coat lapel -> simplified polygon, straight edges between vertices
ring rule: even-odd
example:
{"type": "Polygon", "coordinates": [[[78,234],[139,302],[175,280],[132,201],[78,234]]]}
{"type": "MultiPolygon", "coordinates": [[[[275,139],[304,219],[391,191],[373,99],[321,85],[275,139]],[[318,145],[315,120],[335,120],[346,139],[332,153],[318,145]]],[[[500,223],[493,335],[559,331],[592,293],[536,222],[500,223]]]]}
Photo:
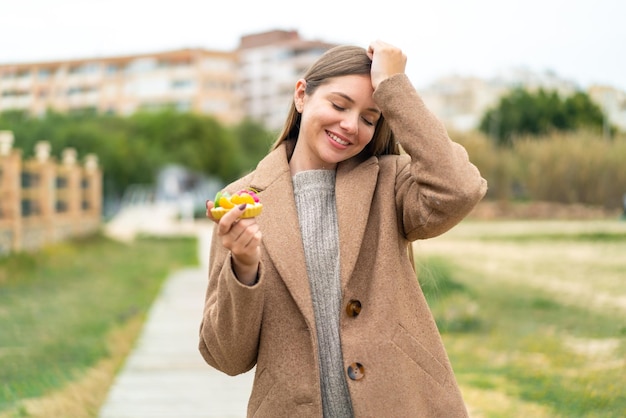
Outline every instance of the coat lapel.
{"type": "Polygon", "coordinates": [[[376,185],[379,168],[376,158],[372,157],[361,163],[356,158],[340,164],[337,169],[336,186],[336,198],[340,244],[340,265],[342,289],[345,289],[355,267],[362,243],[365,230],[370,213],[370,209],[376,185]]]}
{"type": "Polygon", "coordinates": [[[314,316],[300,229],[293,191],[293,185],[287,159],[285,146],[282,146],[270,154],[260,162],[251,180],[251,186],[259,190],[261,199],[264,205],[262,215],[257,219],[263,235],[263,244],[273,263],[303,315],[308,324],[314,329],[314,316]]]}

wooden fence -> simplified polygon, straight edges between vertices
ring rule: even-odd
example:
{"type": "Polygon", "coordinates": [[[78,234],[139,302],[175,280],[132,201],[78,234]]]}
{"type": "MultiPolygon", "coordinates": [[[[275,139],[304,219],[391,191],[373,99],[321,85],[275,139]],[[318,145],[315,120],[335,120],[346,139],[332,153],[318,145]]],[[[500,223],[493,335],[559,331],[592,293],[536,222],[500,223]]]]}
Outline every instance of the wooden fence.
{"type": "Polygon", "coordinates": [[[79,164],[75,150],[71,148],[64,149],[61,162],[57,162],[55,158],[50,156],[50,144],[44,141],[37,143],[34,158],[23,161],[21,150],[13,148],[14,137],[12,131],[0,131],[0,255],[15,252],[35,250],[45,245],[73,237],[88,235],[94,233],[101,227],[102,197],[102,173],[98,166],[97,155],[86,154],[83,165],[79,164]]]}

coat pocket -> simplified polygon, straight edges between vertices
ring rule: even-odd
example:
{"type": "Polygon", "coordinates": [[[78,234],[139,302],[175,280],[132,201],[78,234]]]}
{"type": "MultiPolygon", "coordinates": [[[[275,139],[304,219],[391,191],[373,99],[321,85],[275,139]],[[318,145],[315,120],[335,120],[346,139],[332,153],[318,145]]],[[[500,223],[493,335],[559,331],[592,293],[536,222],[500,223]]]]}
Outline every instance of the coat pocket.
{"type": "Polygon", "coordinates": [[[399,324],[392,339],[393,343],[403,352],[426,373],[441,386],[445,386],[447,380],[449,375],[449,370],[436,359],[423,345],[404,328],[399,324]]]}
{"type": "Polygon", "coordinates": [[[248,416],[264,416],[259,413],[264,402],[267,398],[272,388],[275,384],[275,380],[267,369],[260,370],[255,377],[249,403],[248,412],[248,416]]]}

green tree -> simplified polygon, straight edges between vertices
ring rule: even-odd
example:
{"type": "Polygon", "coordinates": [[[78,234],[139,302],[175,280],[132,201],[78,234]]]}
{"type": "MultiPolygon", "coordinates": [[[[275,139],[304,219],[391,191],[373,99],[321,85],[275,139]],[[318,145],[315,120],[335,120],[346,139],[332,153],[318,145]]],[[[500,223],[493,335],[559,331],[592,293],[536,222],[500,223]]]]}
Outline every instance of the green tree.
{"type": "Polygon", "coordinates": [[[531,92],[523,88],[517,88],[501,98],[497,106],[484,113],[479,126],[480,131],[488,135],[499,145],[510,145],[516,137],[525,136],[540,136],[556,131],[573,131],[579,129],[601,129],[603,125],[603,117],[601,109],[583,92],[577,92],[569,97],[563,98],[555,91],[540,89],[535,92],[531,92]]]}
{"type": "Polygon", "coordinates": [[[574,128],[595,127],[602,127],[604,120],[604,116],[600,107],[592,101],[588,94],[581,92],[576,92],[575,94],[565,99],[564,106],[564,110],[568,118],[573,121],[574,128]]]}
{"type": "Polygon", "coordinates": [[[75,148],[82,159],[89,152],[97,155],[104,174],[104,195],[111,197],[120,197],[128,185],[136,183],[149,184],[154,182],[157,172],[166,164],[174,163],[218,179],[223,182],[229,182],[254,166],[269,147],[269,133],[260,125],[247,121],[227,128],[210,116],[166,110],[159,112],[141,112],[128,117],[90,113],[63,114],[51,111],[43,117],[35,117],[25,112],[15,111],[0,113],[0,130],[12,130],[16,139],[15,147],[21,149],[25,159],[33,155],[35,144],[39,141],[50,141],[52,156],[60,159],[63,149],[70,147],[75,148]]]}
{"type": "Polygon", "coordinates": [[[259,123],[250,119],[245,119],[233,128],[233,134],[243,150],[242,169],[246,171],[251,170],[256,167],[256,165],[269,151],[277,136],[267,130],[259,123]]]}
{"type": "Polygon", "coordinates": [[[238,176],[241,170],[241,165],[239,159],[240,146],[225,127],[219,124],[214,118],[190,113],[180,113],[170,110],[162,112],[137,113],[130,118],[130,131],[134,141],[147,144],[159,151],[159,167],[167,163],[177,163],[199,172],[227,181],[238,176]]]}

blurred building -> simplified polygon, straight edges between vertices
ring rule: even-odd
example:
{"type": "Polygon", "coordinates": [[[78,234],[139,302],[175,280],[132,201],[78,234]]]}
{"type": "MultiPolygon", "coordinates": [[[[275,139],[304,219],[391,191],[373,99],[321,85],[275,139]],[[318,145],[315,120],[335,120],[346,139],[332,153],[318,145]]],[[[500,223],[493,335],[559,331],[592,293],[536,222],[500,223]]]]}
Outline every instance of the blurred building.
{"type": "Polygon", "coordinates": [[[288,108],[293,99],[293,94],[296,81],[303,75],[306,70],[321,54],[334,45],[326,42],[311,40],[303,40],[296,31],[275,30],[268,32],[243,36],[238,47],[239,73],[245,114],[253,119],[262,122],[268,129],[277,130],[282,128],[288,108]]]}
{"type": "Polygon", "coordinates": [[[609,123],[615,126],[622,131],[626,133],[626,92],[617,89],[613,87],[601,85],[594,85],[587,90],[590,97],[603,111],[609,123]]]}
{"type": "Polygon", "coordinates": [[[85,111],[126,115],[145,109],[159,109],[169,107],[183,111],[191,111],[212,114],[225,123],[239,121],[243,116],[240,98],[237,92],[236,65],[236,52],[209,51],[202,49],[182,49],[173,51],[127,56],[47,62],[8,64],[0,65],[0,111],[16,109],[39,115],[44,114],[49,107],[60,112],[85,111]]]}
{"type": "MultiPolygon", "coordinates": [[[[225,124],[237,123],[245,117],[249,117],[276,131],[282,128],[288,107],[291,103],[295,82],[320,55],[335,44],[316,40],[304,40],[296,30],[274,30],[242,36],[236,51],[213,51],[202,49],[187,49],[127,56],[33,63],[0,64],[0,112],[12,109],[25,110],[41,116],[49,107],[61,112],[84,111],[128,115],[140,110],[170,108],[212,115],[225,124]]],[[[532,90],[542,88],[568,95],[581,89],[574,83],[548,71],[540,73],[523,68],[509,70],[489,79],[456,75],[442,77],[419,91],[425,102],[449,129],[465,131],[477,128],[484,113],[513,88],[522,87],[532,90]]],[[[609,123],[626,131],[626,93],[610,87],[589,88],[588,94],[605,112],[609,123]]]]}
{"type": "Polygon", "coordinates": [[[491,84],[485,80],[474,77],[463,77],[455,75],[441,78],[419,91],[422,98],[431,111],[450,129],[458,131],[466,131],[471,130],[478,126],[485,110],[495,105],[503,93],[508,89],[504,86],[491,84]]]}
{"type": "Polygon", "coordinates": [[[45,62],[0,64],[0,112],[8,110],[24,110],[36,115],[43,115],[49,108],[61,112],[92,112],[126,115],[142,110],[156,110],[167,108],[213,115],[226,124],[239,122],[245,115],[265,124],[268,129],[280,129],[297,79],[314,60],[332,45],[326,42],[303,40],[297,31],[274,30],[267,32],[243,36],[236,51],[213,51],[202,49],[187,49],[125,56],[45,62]]]}
{"type": "Polygon", "coordinates": [[[501,97],[507,94],[514,88],[522,87],[532,91],[542,88],[546,90],[555,91],[564,96],[569,96],[580,89],[574,82],[563,79],[551,72],[539,73],[524,69],[513,69],[488,79],[475,77],[455,75],[442,77],[419,91],[424,101],[429,107],[449,129],[460,131],[467,131],[475,129],[479,126],[481,118],[487,110],[497,105],[501,97]]]}

